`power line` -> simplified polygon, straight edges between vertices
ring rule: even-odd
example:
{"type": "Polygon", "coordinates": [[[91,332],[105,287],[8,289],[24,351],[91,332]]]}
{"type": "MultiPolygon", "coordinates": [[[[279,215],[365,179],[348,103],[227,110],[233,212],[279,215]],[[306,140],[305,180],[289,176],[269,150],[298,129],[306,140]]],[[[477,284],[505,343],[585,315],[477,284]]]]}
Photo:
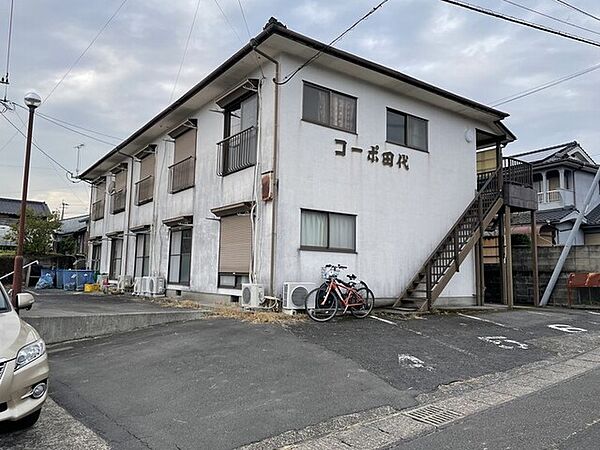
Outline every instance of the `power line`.
{"type": "Polygon", "coordinates": [[[576,41],[588,44],[596,47],[600,47],[600,42],[585,38],[579,36],[554,29],[508,15],[500,13],[475,5],[454,0],[442,0],[440,1],[467,9],[490,16],[535,29],[559,36],[576,41]]]}
{"type": "Polygon", "coordinates": [[[39,117],[55,125],[72,132],[96,141],[110,146],[115,146],[115,143],[104,140],[82,132],[60,123],[48,117],[49,116],[39,115],[39,117]]]}
{"type": "Polygon", "coordinates": [[[497,107],[511,102],[533,94],[573,79],[596,70],[600,69],[600,63],[569,75],[564,76],[560,78],[517,93],[497,100],[490,105],[493,107],[497,107]]]}
{"type": "Polygon", "coordinates": [[[12,38],[13,22],[14,0],[11,0],[9,16],[8,36],[7,41],[6,71],[5,77],[0,78],[0,83],[5,84],[4,95],[4,100],[6,100],[8,91],[9,79],[10,58],[12,38]]]}
{"type": "Polygon", "coordinates": [[[569,3],[563,0],[554,0],[561,4],[565,6],[581,13],[598,21],[600,21],[600,17],[599,17],[588,12],[569,3]]]}
{"type": "MultiPolygon", "coordinates": [[[[46,152],[34,142],[32,142],[33,146],[35,147],[43,154],[54,163],[62,169],[68,174],[72,175],[72,172],[56,160],[46,152]]],[[[8,118],[6,114],[2,114],[2,117],[8,121],[13,128],[15,128],[19,134],[21,134],[25,138],[27,138],[26,134],[16,125],[8,118]]],[[[17,115],[21,121],[20,116],[17,115]]]]}
{"type": "Polygon", "coordinates": [[[110,23],[116,16],[123,7],[127,2],[129,0],[123,0],[116,10],[113,13],[101,28],[89,44],[79,56],[75,60],[57,83],[51,90],[48,95],[44,98],[43,102],[47,101],[66,78],[100,36],[110,23]]]}
{"type": "Polygon", "coordinates": [[[600,35],[600,32],[572,23],[566,20],[561,19],[526,6],[515,2],[511,0],[502,0],[505,2],[514,6],[522,9],[539,15],[550,19],[567,25],[578,29],[598,35],[600,35]]]}
{"type": "Polygon", "coordinates": [[[198,0],[196,6],[189,32],[187,38],[184,51],[182,57],[173,87],[171,93],[169,100],[169,104],[172,101],[182,69],[185,59],[189,46],[190,41],[194,28],[201,0],[198,0]]]}
{"type": "Polygon", "coordinates": [[[221,13],[227,23],[237,38],[243,45],[243,41],[232,24],[222,8],[218,0],[214,0],[214,1],[221,13]]]}
{"type": "Polygon", "coordinates": [[[35,114],[44,118],[48,118],[66,125],[96,134],[102,136],[120,141],[124,140],[123,138],[112,135],[97,131],[87,128],[81,126],[49,115],[38,112],[35,114]]]}
{"type": "Polygon", "coordinates": [[[363,21],[365,20],[383,6],[389,0],[383,0],[355,22],[327,45],[322,49],[317,52],[310,58],[296,69],[284,77],[283,81],[280,82],[274,79],[274,83],[278,85],[283,85],[290,81],[298,72],[309,65],[313,62],[327,49],[331,47],[353,29],[363,21]]]}
{"type": "Polygon", "coordinates": [[[250,31],[246,17],[243,6],[242,5],[241,0],[237,0],[245,26],[249,39],[252,39],[251,33],[250,31]]]}

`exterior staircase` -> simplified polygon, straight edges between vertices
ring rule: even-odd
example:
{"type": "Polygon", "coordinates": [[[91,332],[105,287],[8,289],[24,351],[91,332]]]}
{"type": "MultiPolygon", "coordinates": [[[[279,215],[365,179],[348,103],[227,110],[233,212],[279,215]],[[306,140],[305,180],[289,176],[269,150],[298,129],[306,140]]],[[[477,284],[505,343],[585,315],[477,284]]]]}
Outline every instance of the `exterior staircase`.
{"type": "Polygon", "coordinates": [[[499,168],[493,171],[478,174],[477,182],[478,188],[476,196],[437,247],[431,254],[400,296],[393,306],[420,310],[430,309],[454,274],[459,271],[461,265],[493,219],[498,213],[503,205],[503,189],[504,183],[503,176],[507,170],[499,168]]]}

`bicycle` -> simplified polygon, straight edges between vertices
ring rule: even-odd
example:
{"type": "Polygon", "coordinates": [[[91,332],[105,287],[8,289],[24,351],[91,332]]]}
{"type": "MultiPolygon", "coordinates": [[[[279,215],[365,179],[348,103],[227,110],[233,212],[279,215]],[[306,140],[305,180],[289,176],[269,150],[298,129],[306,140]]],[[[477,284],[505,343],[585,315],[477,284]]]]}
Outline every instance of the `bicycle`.
{"type": "Polygon", "coordinates": [[[342,281],[338,278],[340,270],[348,268],[345,266],[328,264],[322,268],[322,276],[326,281],[318,287],[309,292],[306,296],[305,301],[305,308],[308,315],[311,319],[320,322],[325,322],[331,320],[338,312],[340,305],[344,308],[342,314],[346,314],[349,311],[355,318],[365,318],[370,314],[374,306],[374,296],[372,292],[364,281],[356,281],[356,275],[352,274],[348,275],[349,282],[342,281]]]}

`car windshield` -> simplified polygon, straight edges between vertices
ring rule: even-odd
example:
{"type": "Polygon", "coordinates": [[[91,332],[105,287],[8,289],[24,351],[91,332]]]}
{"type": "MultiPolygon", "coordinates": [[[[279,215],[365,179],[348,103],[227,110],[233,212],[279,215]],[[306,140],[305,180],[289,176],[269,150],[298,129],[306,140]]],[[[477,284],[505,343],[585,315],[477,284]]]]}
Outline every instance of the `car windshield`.
{"type": "Polygon", "coordinates": [[[6,312],[10,309],[9,305],[8,298],[5,290],[1,283],[0,284],[0,313],[6,312]]]}

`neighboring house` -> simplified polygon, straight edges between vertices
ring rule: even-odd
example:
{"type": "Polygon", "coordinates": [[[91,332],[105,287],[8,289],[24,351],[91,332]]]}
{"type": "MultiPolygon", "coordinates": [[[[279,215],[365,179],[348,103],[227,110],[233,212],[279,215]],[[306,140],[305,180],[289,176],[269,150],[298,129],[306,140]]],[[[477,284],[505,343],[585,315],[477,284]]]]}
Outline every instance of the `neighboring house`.
{"type": "Polygon", "coordinates": [[[0,225],[0,250],[13,250],[16,248],[16,244],[14,241],[6,239],[11,227],[7,225],[0,225]]]}
{"type": "Polygon", "coordinates": [[[73,240],[75,244],[74,252],[73,256],[86,256],[88,249],[88,229],[89,215],[82,215],[61,220],[61,226],[55,233],[54,243],[55,251],[59,251],[60,244],[59,243],[69,238],[73,240]]]}
{"type": "MultiPolygon", "coordinates": [[[[568,143],[514,155],[514,157],[532,164],[534,185],[538,193],[538,211],[536,217],[537,228],[539,235],[538,246],[564,245],[577,217],[578,213],[584,206],[583,202],[588,191],[593,182],[595,174],[599,167],[577,141],[568,143]]],[[[596,185],[588,211],[575,238],[574,245],[600,244],[600,186],[596,185]]],[[[513,219],[513,233],[530,234],[530,216],[518,213],[513,219]]]]}
{"type": "Polygon", "coordinates": [[[89,265],[116,280],[120,275],[165,277],[168,295],[196,294],[205,298],[239,298],[242,284],[251,281],[262,284],[267,294],[282,296],[284,282],[321,282],[321,267],[329,263],[341,263],[367,281],[378,298],[407,297],[419,284],[427,285],[421,273],[431,274],[427,294],[448,301],[473,303],[480,290],[472,247],[479,237],[478,224],[489,219],[502,207],[501,187],[485,181],[497,178],[498,169],[478,179],[476,172],[476,149],[493,146],[498,161],[502,161],[501,146],[515,139],[501,121],[508,115],[294,32],[271,18],[263,31],[222,65],[88,169],[80,177],[92,182],[89,265]],[[484,217],[477,218],[478,187],[491,194],[482,199],[484,217]],[[296,74],[284,79],[318,50],[321,56],[296,74]]]}
{"type": "MultiPolygon", "coordinates": [[[[17,223],[19,220],[21,203],[21,199],[0,198],[0,225],[11,225],[17,223]]],[[[27,209],[31,210],[35,213],[43,217],[48,217],[51,215],[51,211],[46,203],[41,201],[33,201],[27,200],[27,209]]]]}

